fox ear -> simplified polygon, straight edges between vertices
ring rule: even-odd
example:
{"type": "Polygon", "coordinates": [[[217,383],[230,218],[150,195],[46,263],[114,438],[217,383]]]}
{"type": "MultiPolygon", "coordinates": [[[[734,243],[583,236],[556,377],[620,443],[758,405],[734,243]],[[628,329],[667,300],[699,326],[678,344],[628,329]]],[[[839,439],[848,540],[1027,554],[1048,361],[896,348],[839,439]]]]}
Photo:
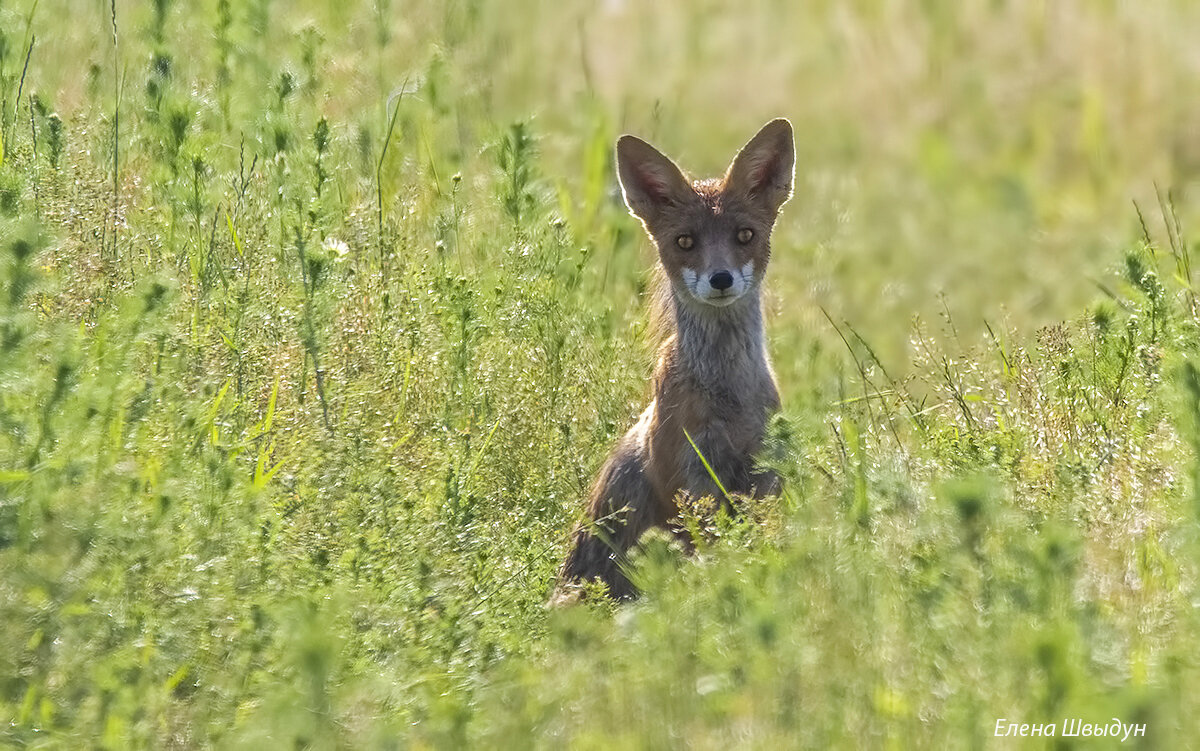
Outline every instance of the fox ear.
{"type": "Polygon", "coordinates": [[[788,120],[779,117],[765,125],[736,155],[725,176],[725,189],[742,194],[774,213],[792,196],[795,156],[792,127],[788,120]]]}
{"type": "Polygon", "coordinates": [[[646,142],[631,135],[624,135],[618,139],[616,147],[617,170],[625,201],[631,212],[645,223],[653,222],[665,208],[681,204],[693,193],[692,188],[679,169],[672,161],[646,142]]]}

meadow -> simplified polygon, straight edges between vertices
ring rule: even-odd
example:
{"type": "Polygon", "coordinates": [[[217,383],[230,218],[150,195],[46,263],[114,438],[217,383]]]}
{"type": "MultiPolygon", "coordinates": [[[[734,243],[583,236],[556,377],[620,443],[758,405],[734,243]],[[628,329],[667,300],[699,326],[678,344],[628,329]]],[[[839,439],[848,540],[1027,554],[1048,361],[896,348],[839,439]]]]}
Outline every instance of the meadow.
{"type": "Polygon", "coordinates": [[[1180,0],[1134,2],[664,2],[199,0],[0,0],[0,746],[18,748],[1187,748],[1200,742],[1200,309],[1190,230],[1200,221],[1200,6],[1180,0]],[[654,353],[646,293],[655,256],[617,189],[611,147],[623,131],[649,139],[698,176],[720,174],[733,151],[773,116],[787,116],[796,128],[797,188],[775,231],[766,305],[769,342],[783,403],[761,460],[786,478],[782,497],[745,504],[737,517],[689,509],[696,554],[653,534],[630,562],[640,600],[544,607],[593,473],[643,406],[654,353]],[[1137,738],[1063,736],[1065,720],[1109,726],[1113,719],[1146,727],[1137,738]],[[1057,726],[1055,738],[996,735],[997,722],[1057,726]]]}

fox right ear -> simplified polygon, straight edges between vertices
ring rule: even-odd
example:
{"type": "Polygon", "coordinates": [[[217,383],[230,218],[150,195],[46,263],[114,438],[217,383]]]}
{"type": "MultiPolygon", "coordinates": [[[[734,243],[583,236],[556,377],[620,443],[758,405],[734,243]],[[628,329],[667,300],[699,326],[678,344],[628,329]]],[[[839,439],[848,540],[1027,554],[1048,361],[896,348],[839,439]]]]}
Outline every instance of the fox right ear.
{"type": "Polygon", "coordinates": [[[789,121],[781,117],[768,123],[739,151],[729,168],[725,178],[726,187],[749,198],[769,211],[774,215],[791,196],[793,192],[795,152],[793,132],[789,121]]]}
{"type": "Polygon", "coordinates": [[[645,223],[653,222],[664,209],[681,204],[693,193],[692,188],[679,169],[671,160],[644,141],[631,135],[624,135],[618,139],[616,147],[618,175],[625,201],[631,212],[645,223]]]}

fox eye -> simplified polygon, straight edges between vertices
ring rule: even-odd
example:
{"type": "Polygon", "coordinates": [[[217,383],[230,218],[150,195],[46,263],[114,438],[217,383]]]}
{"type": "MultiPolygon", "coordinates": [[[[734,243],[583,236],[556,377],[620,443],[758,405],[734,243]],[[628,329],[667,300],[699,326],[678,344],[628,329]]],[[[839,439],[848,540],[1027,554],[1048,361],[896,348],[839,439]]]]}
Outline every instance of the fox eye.
{"type": "Polygon", "coordinates": [[[684,234],[677,237],[676,242],[680,248],[686,250],[691,249],[694,245],[694,240],[692,236],[687,234],[684,234]]]}
{"type": "Polygon", "coordinates": [[[754,236],[753,230],[746,228],[741,228],[737,234],[737,239],[740,244],[747,244],[752,240],[754,236]]]}

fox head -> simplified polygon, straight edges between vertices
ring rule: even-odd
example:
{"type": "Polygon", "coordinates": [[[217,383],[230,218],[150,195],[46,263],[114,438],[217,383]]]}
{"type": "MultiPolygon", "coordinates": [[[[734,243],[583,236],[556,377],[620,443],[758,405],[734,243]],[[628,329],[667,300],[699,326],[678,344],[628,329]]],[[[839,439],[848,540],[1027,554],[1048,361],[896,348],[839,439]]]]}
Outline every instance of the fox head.
{"type": "Polygon", "coordinates": [[[765,273],[770,253],[769,240],[779,209],[791,197],[795,162],[792,129],[786,118],[770,121],[737,153],[723,178],[690,182],[670,159],[642,140],[630,135],[621,136],[616,145],[618,174],[627,206],[643,225],[657,247],[662,265],[677,298],[686,303],[718,308],[731,305],[757,287],[765,273]]]}

